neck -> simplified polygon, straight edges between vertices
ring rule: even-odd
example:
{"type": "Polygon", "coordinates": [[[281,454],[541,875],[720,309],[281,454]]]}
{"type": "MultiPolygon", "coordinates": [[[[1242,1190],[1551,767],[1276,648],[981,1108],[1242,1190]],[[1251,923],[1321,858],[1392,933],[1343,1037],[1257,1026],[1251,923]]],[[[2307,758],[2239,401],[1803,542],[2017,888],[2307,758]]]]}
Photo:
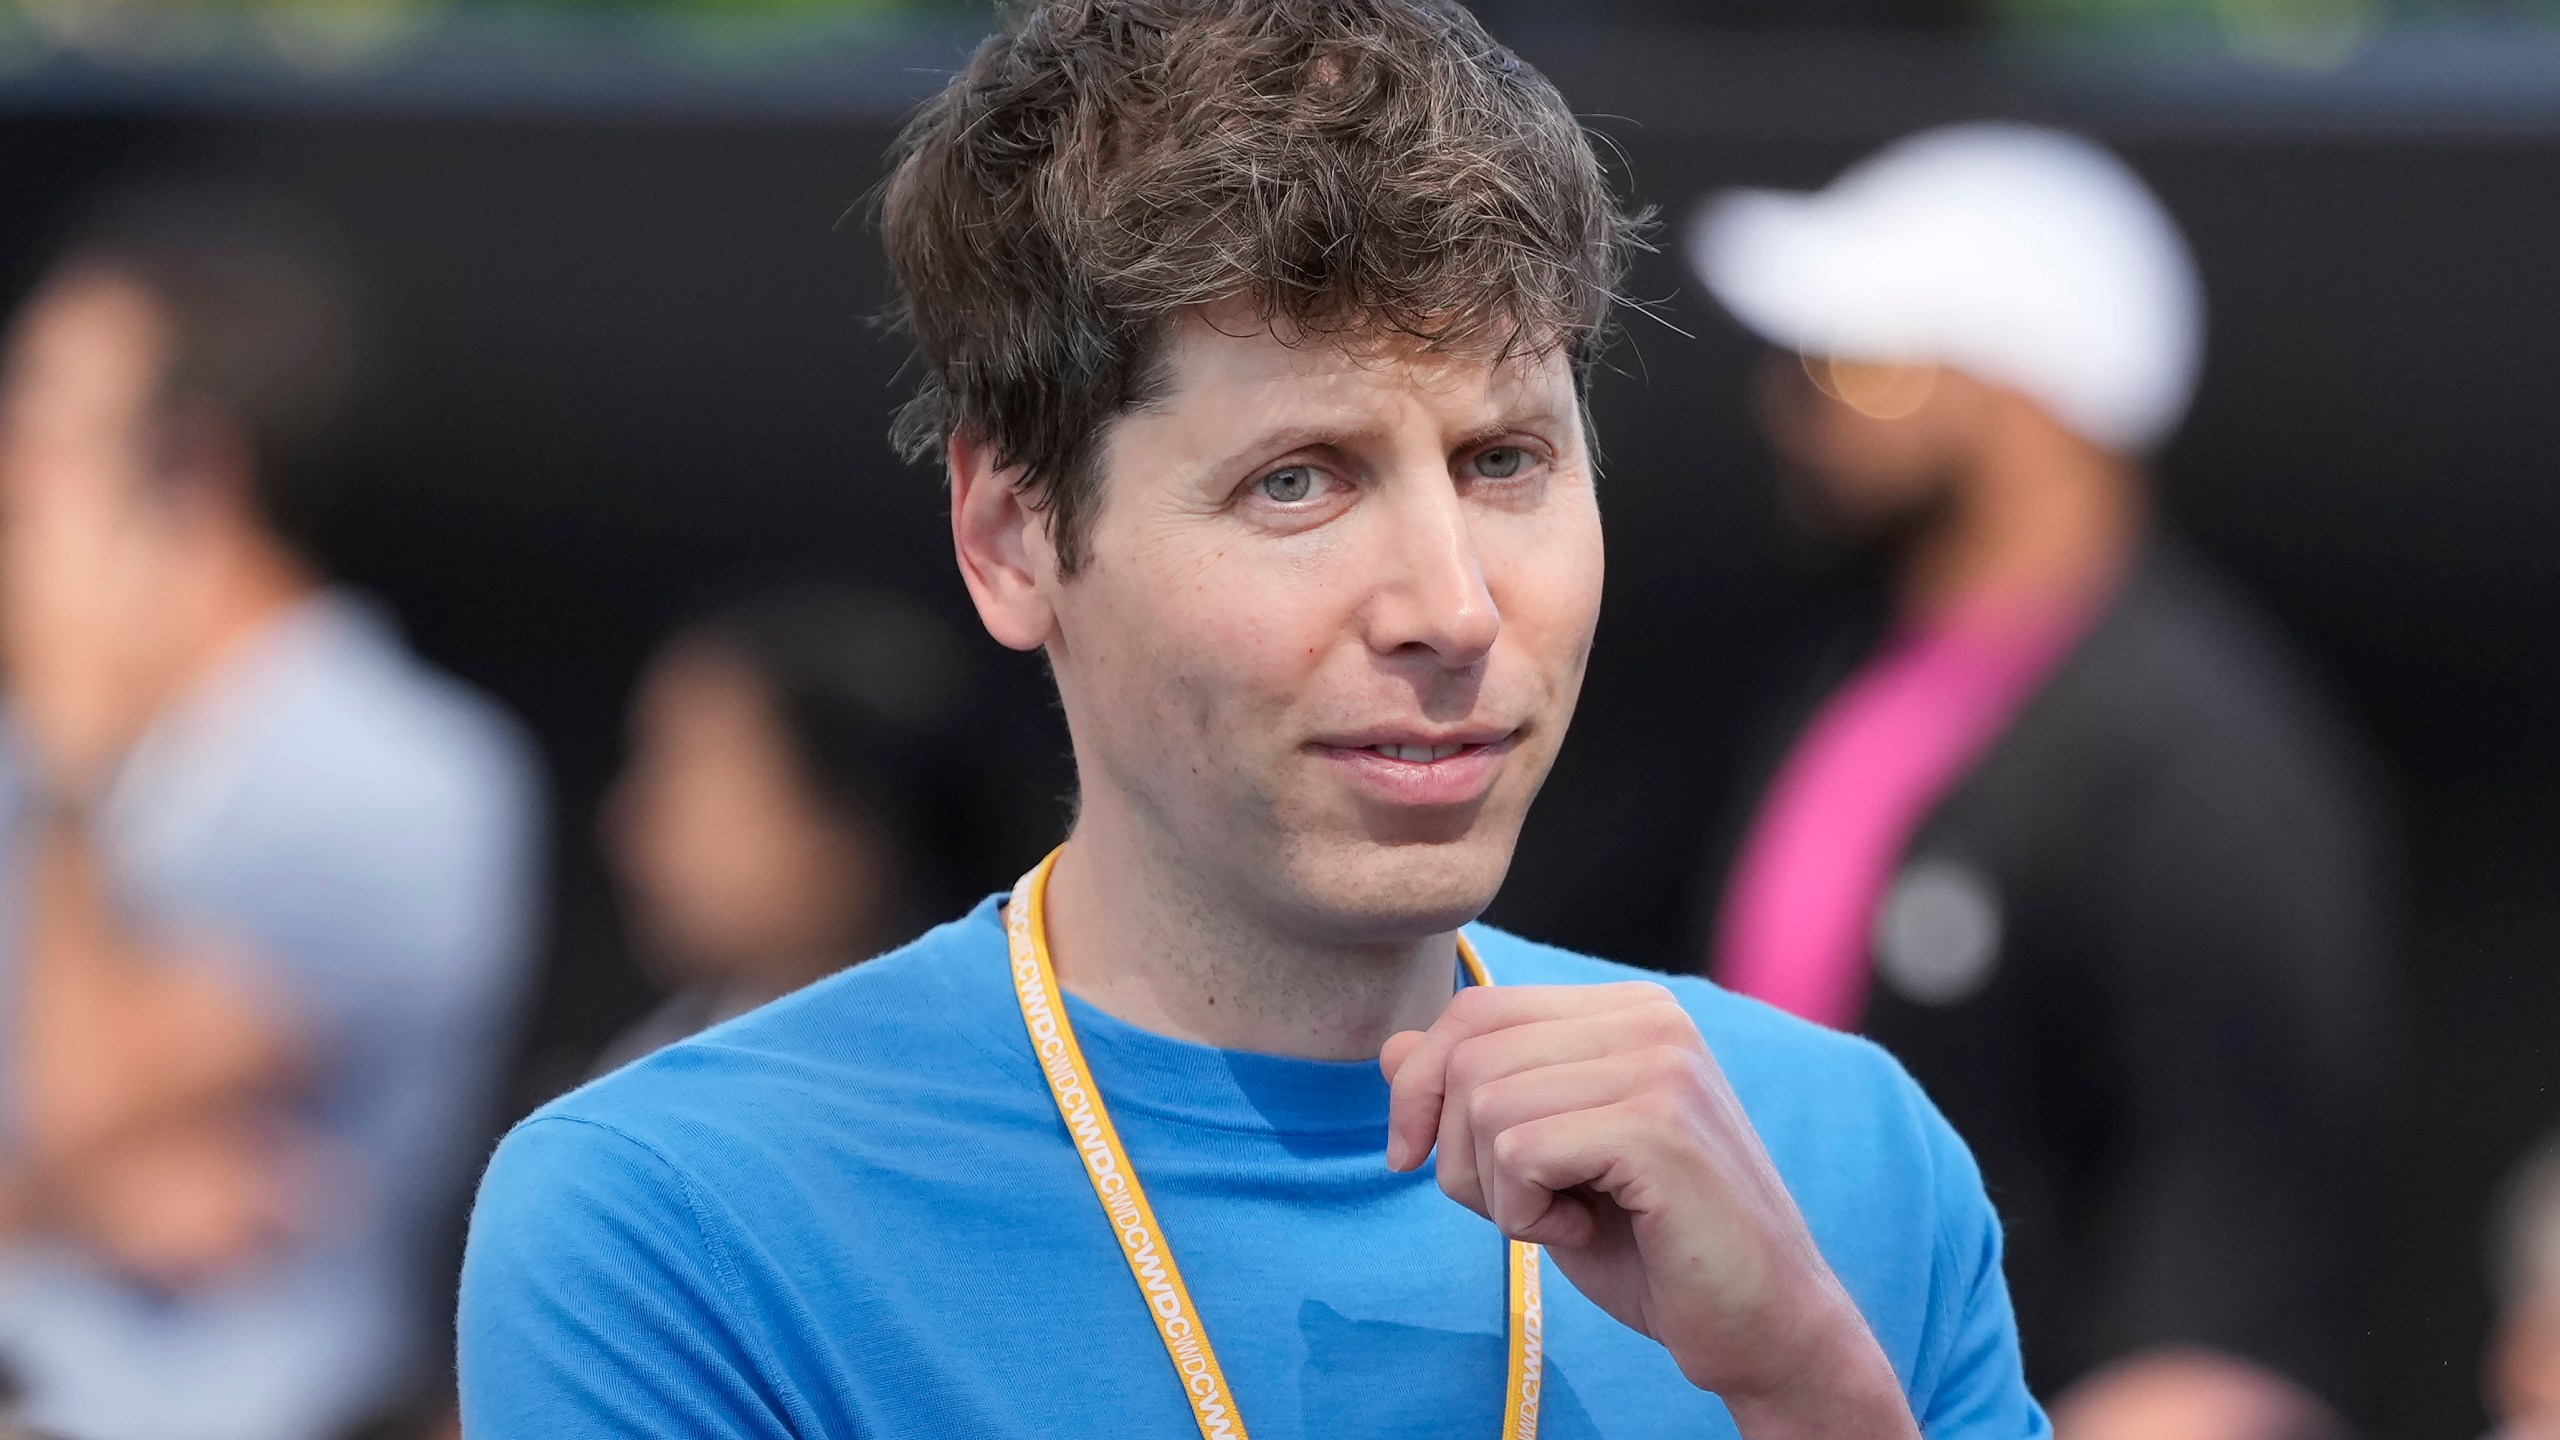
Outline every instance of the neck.
{"type": "Polygon", "coordinates": [[[1913,543],[1899,571],[1898,602],[1906,618],[1929,619],[1986,602],[2028,613],[2046,613],[2095,601],[2113,587],[2138,545],[2148,511],[2138,468],[2038,416],[2016,418],[1989,444],[1964,477],[1947,516],[1913,543]]]}
{"type": "Polygon", "coordinates": [[[282,615],[314,593],[318,585],[307,567],[287,549],[261,533],[243,531],[208,542],[192,569],[187,627],[176,657],[168,691],[173,698],[190,693],[227,668],[282,615]]]}
{"type": "Polygon", "coordinates": [[[1120,1020],[1165,1036],[1220,1048],[1325,1060],[1372,1060],[1396,1031],[1425,1028],[1446,1005],[1456,985],[1455,935],[1447,932],[1402,942],[1347,944],[1311,939],[1253,913],[1252,907],[1186,867],[1170,862],[1123,810],[1090,796],[1049,882],[1045,920],[1052,960],[1064,989],[1120,1020]]]}

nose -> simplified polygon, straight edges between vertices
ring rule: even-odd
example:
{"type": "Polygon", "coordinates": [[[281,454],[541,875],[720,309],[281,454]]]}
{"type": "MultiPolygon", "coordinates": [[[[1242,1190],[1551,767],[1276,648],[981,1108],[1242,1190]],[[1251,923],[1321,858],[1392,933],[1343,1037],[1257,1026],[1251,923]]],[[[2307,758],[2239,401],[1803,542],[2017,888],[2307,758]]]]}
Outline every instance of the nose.
{"type": "Polygon", "coordinates": [[[1501,627],[1501,617],[1487,582],[1465,503],[1446,474],[1385,486],[1376,512],[1381,518],[1379,583],[1366,610],[1369,646],[1379,654],[1428,653],[1441,667],[1465,670],[1489,654],[1501,627]]]}

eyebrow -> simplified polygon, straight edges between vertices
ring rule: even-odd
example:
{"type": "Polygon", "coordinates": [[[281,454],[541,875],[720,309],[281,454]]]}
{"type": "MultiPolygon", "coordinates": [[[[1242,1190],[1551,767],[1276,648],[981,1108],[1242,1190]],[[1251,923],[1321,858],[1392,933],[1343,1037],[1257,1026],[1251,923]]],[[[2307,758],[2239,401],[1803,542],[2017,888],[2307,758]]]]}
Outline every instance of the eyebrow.
{"type": "Polygon", "coordinates": [[[1256,437],[1251,448],[1280,451],[1373,439],[1387,433],[1387,429],[1367,420],[1347,420],[1339,422],[1318,421],[1288,425],[1256,437]]]}
{"type": "Polygon", "coordinates": [[[1378,427],[1371,423],[1347,420],[1339,423],[1311,422],[1288,425],[1253,437],[1247,441],[1229,448],[1215,463],[1221,469],[1242,465],[1260,456],[1279,456],[1304,449],[1334,445],[1377,433],[1378,427]]]}
{"type": "MultiPolygon", "coordinates": [[[[1381,433],[1379,427],[1366,421],[1345,421],[1337,424],[1319,421],[1288,425],[1232,448],[1214,464],[1223,469],[1246,463],[1250,456],[1282,456],[1300,450],[1334,445],[1381,433]]],[[[1536,404],[1505,412],[1459,436],[1450,447],[1454,454],[1482,447],[1527,428],[1562,428],[1571,412],[1536,404]]]]}
{"type": "Polygon", "coordinates": [[[1462,438],[1455,448],[1464,450],[1481,447],[1525,428],[1562,427],[1571,412],[1545,407],[1534,407],[1506,413],[1462,438]]]}

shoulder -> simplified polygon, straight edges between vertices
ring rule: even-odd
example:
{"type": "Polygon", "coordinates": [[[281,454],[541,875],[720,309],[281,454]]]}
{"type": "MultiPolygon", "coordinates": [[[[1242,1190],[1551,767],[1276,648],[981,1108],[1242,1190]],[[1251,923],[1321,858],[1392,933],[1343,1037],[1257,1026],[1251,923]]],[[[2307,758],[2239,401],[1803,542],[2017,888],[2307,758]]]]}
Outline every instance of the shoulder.
{"type": "Polygon", "coordinates": [[[662,1239],[673,1237],[690,1241],[697,1226],[690,1179],[656,1147],[612,1123],[565,1110],[547,1108],[513,1126],[498,1146],[481,1180],[472,1220],[472,1246],[485,1258],[494,1253],[545,1254],[566,1243],[573,1252],[591,1247],[605,1229],[628,1232],[635,1222],[650,1223],[662,1239]],[[590,1223],[611,1216],[609,1226],[590,1223]]]}
{"type": "Polygon", "coordinates": [[[774,1436],[810,1433],[808,1408],[776,1356],[777,1328],[797,1319],[741,1277],[746,1255],[720,1217],[719,1202],[646,1141],[603,1123],[550,1114],[520,1124],[501,1145],[483,1181],[463,1257],[455,1329],[458,1380],[465,1421],[473,1433],[600,1435],[774,1436]]]}
{"type": "Polygon", "coordinates": [[[974,948],[1002,938],[983,914],[973,914],[892,952],[629,1064],[547,1104],[512,1129],[489,1163],[475,1202],[465,1268],[465,1311],[487,1319],[536,1301],[562,1312],[611,1313],[632,1296],[679,1293],[692,1310],[748,1319],[794,1309],[804,1274],[770,1263],[774,1255],[842,1254],[842,1224],[947,1159],[956,1138],[1046,1119],[1026,1044],[1021,1059],[1028,1083],[1003,1084],[997,1061],[954,1015],[974,998],[943,971],[987,958],[974,948]]]}
{"type": "Polygon", "coordinates": [[[1953,825],[2034,856],[2040,830],[2080,816],[2116,857],[2074,873],[2101,886],[2118,882],[2156,854],[2181,875],[2225,879],[2193,863],[2200,844],[2251,874],[2285,858],[2268,837],[2310,838],[2322,864],[2363,872],[2380,863],[2375,844],[2389,820],[2388,790],[2371,752],[2314,668],[2264,613],[2171,539],[2155,539],[2107,612],[1948,804],[1953,825]]]}
{"type": "Polygon", "coordinates": [[[261,762],[271,768],[289,767],[303,782],[287,788],[303,808],[368,818],[389,810],[436,818],[447,826],[523,825],[538,803],[541,772],[530,740],[513,718],[485,695],[411,654],[389,619],[361,601],[330,593],[284,621],[272,663],[284,673],[267,686],[268,708],[256,742],[261,762]]]}
{"type": "Polygon", "coordinates": [[[2379,877],[2388,864],[2383,844],[2391,813],[2388,787],[2375,757],[2314,666],[2254,603],[2172,542],[2159,541],[2127,586],[2124,597],[2058,685],[2067,722],[2045,736],[2048,750],[2076,746],[2112,755],[2093,800],[2112,809],[2108,830],[2126,857],[2109,868],[2117,876],[2148,868],[2210,882],[2303,866],[2339,876],[2379,877]],[[2217,867],[2195,864],[2203,852],[2220,857],[2217,867]]]}
{"type": "Polygon", "coordinates": [[[599,1275],[655,1268],[700,1277],[729,1272],[724,1253],[776,1196],[800,1186],[802,1166],[824,1156],[834,1182],[857,1182],[867,1170],[860,1150],[898,1127],[896,1111],[914,1107],[914,1089],[899,1082],[948,1059],[949,1046],[934,1043],[929,968],[941,947],[928,938],[645,1056],[548,1103],[514,1126],[498,1146],[481,1181],[473,1212],[470,1251],[483,1290],[538,1281],[515,1274],[574,1256],[599,1275]]]}
{"type": "Polygon", "coordinates": [[[651,1144],[608,1123],[552,1111],[528,1118],[511,1129],[489,1161],[474,1200],[462,1265],[459,1324],[466,1350],[477,1337],[510,1334],[520,1343],[559,1328],[545,1316],[627,1317],[635,1297],[647,1291],[654,1303],[681,1305],[701,1316],[727,1307],[721,1297],[726,1243],[704,1208],[701,1187],[651,1144]]]}
{"type": "Polygon", "coordinates": [[[1003,943],[991,920],[975,912],[894,950],[629,1063],[542,1107],[532,1121],[563,1120],[593,1126],[656,1154],[674,1170],[723,1184],[782,1165],[812,1144],[823,1142],[840,1155],[881,1145],[916,1130],[915,1115],[930,1112],[958,1118],[972,1094],[1008,1093],[990,1081],[997,1061],[975,1031],[970,1000],[957,972],[988,957],[974,952],[1003,943]]]}
{"type": "Polygon", "coordinates": [[[2157,538],[2064,675],[2067,685],[2083,695],[2093,717],[2138,731],[2157,741],[2163,756],[2244,757],[2249,764],[2356,766],[2361,745],[2313,664],[2260,605],[2171,538],[2157,538]]]}
{"type": "Polygon", "coordinates": [[[268,948],[351,975],[400,976],[418,991],[488,1003],[495,987],[514,985],[528,954],[542,864],[543,788],[532,745],[500,708],[409,655],[384,617],[335,596],[323,596],[285,619],[221,702],[209,747],[181,750],[170,801],[208,889],[219,894],[226,917],[268,948]]]}

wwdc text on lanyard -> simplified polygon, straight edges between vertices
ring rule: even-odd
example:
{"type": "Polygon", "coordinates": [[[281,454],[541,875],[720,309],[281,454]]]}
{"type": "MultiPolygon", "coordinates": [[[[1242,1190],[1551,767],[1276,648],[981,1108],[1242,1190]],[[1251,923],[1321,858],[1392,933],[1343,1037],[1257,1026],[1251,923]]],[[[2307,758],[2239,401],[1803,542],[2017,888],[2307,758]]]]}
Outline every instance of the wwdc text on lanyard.
{"type": "MultiPolygon", "coordinates": [[[[1058,1109],[1182,1384],[1203,1440],[1246,1440],[1247,1432],[1208,1335],[1085,1060],[1056,979],[1045,931],[1045,891],[1060,851],[1053,851],[1016,884],[1005,912],[1013,983],[1030,1040],[1058,1109]]],[[[1503,1440],[1536,1440],[1543,1370],[1542,1305],[1538,1246],[1509,1242],[1509,1340],[1503,1440]]],[[[1473,984],[1494,983],[1472,946],[1461,935],[1457,952],[1473,984]]]]}

